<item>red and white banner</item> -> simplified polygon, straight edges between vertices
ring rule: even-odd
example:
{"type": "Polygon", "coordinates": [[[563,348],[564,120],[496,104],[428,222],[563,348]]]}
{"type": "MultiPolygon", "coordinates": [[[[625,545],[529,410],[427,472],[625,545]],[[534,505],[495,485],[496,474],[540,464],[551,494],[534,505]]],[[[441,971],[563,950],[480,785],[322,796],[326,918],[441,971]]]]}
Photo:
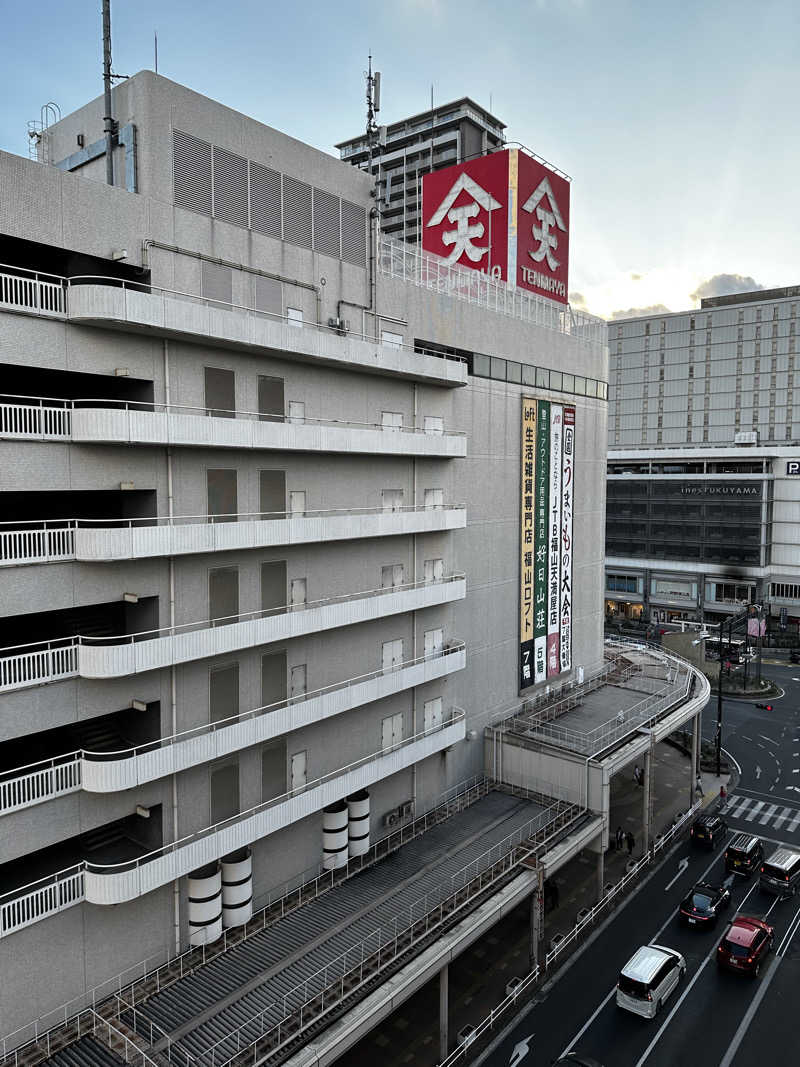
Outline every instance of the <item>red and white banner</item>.
{"type": "Polygon", "coordinates": [[[550,166],[517,149],[509,149],[424,175],[422,185],[422,248],[443,258],[447,263],[467,267],[559,302],[567,303],[570,208],[570,183],[550,166]]]}

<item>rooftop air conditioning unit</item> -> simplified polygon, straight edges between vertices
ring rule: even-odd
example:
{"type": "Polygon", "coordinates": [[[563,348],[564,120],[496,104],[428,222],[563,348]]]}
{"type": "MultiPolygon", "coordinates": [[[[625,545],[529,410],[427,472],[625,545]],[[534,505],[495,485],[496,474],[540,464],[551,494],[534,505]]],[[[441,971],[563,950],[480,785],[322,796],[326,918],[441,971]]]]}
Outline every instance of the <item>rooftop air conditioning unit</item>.
{"type": "Polygon", "coordinates": [[[350,320],[336,316],[328,318],[328,326],[341,335],[347,334],[350,330],[350,320]]]}

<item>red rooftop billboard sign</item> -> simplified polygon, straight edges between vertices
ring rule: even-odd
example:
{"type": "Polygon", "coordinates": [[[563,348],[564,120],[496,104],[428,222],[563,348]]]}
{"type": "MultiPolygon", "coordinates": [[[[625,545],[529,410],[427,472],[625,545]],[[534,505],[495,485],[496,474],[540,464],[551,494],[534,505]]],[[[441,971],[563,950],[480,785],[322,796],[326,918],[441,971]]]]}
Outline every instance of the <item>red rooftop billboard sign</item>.
{"type": "Polygon", "coordinates": [[[570,183],[547,165],[517,149],[509,149],[424,175],[422,193],[423,249],[447,260],[565,304],[568,298],[569,211],[570,183]]]}

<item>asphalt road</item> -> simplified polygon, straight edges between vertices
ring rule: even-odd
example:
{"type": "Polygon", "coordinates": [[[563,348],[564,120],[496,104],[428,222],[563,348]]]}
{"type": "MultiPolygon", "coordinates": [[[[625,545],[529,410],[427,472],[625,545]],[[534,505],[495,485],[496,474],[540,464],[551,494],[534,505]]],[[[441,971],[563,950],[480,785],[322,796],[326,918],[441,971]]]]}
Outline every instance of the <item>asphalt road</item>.
{"type": "MultiPolygon", "coordinates": [[[[720,882],[725,878],[721,847],[709,854],[683,842],[556,981],[480,1061],[495,1067],[543,1067],[571,1048],[609,1067],[758,1067],[767,1062],[800,1063],[797,1047],[797,993],[800,983],[800,897],[781,901],[758,890],[756,877],[734,879],[730,915],[741,913],[765,917],[775,928],[775,946],[757,980],[717,970],[715,952],[726,923],[711,931],[679,927],[675,913],[682,898],[699,878],[720,882]],[[619,969],[641,944],[657,942],[678,949],[687,960],[687,974],[655,1020],[642,1020],[616,1007],[615,990],[619,969]]],[[[783,698],[773,700],[773,713],[757,710],[751,702],[724,701],[723,744],[741,765],[741,781],[730,797],[727,817],[730,834],[744,828],[763,837],[768,852],[772,841],[800,845],[800,669],[769,666],[764,672],[787,690],[783,698]]],[[[703,736],[713,737],[716,720],[716,697],[704,713],[703,736]]]]}

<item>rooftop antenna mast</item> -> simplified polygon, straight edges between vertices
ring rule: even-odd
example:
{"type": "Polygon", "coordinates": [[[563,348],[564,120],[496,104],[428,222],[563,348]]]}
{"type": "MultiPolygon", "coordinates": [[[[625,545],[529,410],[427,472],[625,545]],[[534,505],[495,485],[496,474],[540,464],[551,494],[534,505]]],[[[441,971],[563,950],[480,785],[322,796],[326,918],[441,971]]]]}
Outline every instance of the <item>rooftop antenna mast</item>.
{"type": "Polygon", "coordinates": [[[372,58],[370,52],[369,56],[368,71],[366,75],[366,92],[367,114],[366,134],[369,160],[369,172],[372,173],[372,157],[373,149],[377,142],[379,130],[376,121],[376,116],[380,109],[381,74],[377,71],[373,73],[372,68],[372,58]]]}
{"type": "Polygon", "coordinates": [[[112,91],[114,80],[122,80],[128,76],[114,74],[112,70],[111,45],[111,21],[110,0],[102,0],[103,65],[104,95],[104,125],[106,148],[106,180],[109,185],[114,185],[113,149],[117,139],[118,125],[113,118],[112,91]]]}

